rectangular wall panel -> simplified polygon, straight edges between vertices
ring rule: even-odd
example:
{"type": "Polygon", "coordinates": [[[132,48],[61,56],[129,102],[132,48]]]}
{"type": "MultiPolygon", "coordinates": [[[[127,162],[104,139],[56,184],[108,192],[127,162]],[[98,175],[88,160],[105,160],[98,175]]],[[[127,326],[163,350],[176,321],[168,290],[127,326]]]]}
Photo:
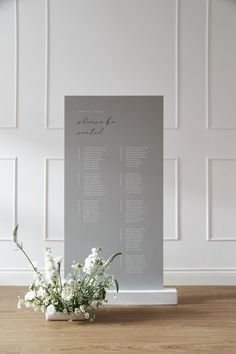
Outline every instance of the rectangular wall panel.
{"type": "Polygon", "coordinates": [[[1,0],[0,3],[0,128],[16,128],[17,95],[17,0],[1,0]]]}
{"type": "Polygon", "coordinates": [[[178,158],[165,158],[164,161],[164,240],[179,240],[179,221],[178,190],[178,158]]]}
{"type": "Polygon", "coordinates": [[[46,128],[57,129],[64,128],[64,95],[153,95],[160,94],[165,96],[164,107],[164,125],[166,129],[176,129],[178,125],[178,17],[178,0],[150,1],[122,0],[118,1],[114,0],[87,1],[71,0],[69,4],[67,0],[46,0],[46,91],[46,128]]]}
{"type": "Polygon", "coordinates": [[[236,28],[236,5],[235,1],[229,0],[209,0],[209,8],[207,20],[207,30],[209,31],[207,34],[207,72],[207,78],[208,82],[207,87],[208,102],[207,123],[207,128],[218,129],[236,129],[236,103],[236,64],[235,38],[236,28]]]}
{"type": "Polygon", "coordinates": [[[236,225],[235,221],[236,203],[236,159],[207,159],[207,240],[236,240],[236,225]]]}
{"type": "Polygon", "coordinates": [[[0,172],[1,170],[0,179],[0,216],[1,214],[0,221],[0,240],[12,240],[12,232],[16,224],[16,197],[17,199],[16,190],[16,158],[0,157],[0,172]]]}
{"type": "Polygon", "coordinates": [[[64,163],[63,159],[59,158],[46,158],[45,161],[45,234],[44,236],[45,240],[56,241],[63,241],[64,237],[64,163]]]}

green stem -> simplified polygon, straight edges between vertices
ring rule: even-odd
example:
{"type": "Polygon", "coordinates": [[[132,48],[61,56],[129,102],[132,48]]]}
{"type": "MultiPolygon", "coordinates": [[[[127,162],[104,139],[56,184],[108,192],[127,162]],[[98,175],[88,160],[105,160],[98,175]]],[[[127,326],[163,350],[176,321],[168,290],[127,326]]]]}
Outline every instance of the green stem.
{"type": "Polygon", "coordinates": [[[36,271],[37,273],[37,269],[33,264],[31,260],[27,254],[24,250],[22,246],[16,241],[13,241],[17,246],[23,253],[29,262],[32,267],[35,273],[36,271]]]}
{"type": "Polygon", "coordinates": [[[62,291],[62,284],[60,271],[61,265],[62,264],[58,263],[58,268],[59,280],[59,284],[62,291]]]}

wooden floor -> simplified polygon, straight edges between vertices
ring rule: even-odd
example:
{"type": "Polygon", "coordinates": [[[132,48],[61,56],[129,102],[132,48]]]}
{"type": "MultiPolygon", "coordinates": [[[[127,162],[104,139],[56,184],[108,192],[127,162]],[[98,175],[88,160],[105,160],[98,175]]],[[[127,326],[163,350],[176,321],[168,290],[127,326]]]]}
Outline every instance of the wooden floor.
{"type": "Polygon", "coordinates": [[[96,323],[74,322],[45,322],[43,315],[39,313],[33,313],[27,310],[16,310],[17,296],[23,294],[25,288],[19,287],[0,287],[0,352],[5,354],[20,353],[36,354],[45,353],[55,354],[60,353],[133,353],[138,353],[199,354],[219,354],[236,353],[236,287],[197,287],[178,287],[179,304],[175,306],[164,306],[109,308],[102,308],[97,314],[96,323]]]}

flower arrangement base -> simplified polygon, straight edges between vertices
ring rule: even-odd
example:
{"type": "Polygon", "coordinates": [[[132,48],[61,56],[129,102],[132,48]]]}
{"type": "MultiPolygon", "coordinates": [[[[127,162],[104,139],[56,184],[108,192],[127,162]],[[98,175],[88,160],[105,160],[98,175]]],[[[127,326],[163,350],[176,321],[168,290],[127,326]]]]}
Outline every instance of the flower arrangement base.
{"type": "MultiPolygon", "coordinates": [[[[57,312],[53,314],[49,314],[45,313],[46,320],[49,321],[68,321],[70,320],[70,316],[69,315],[62,312],[57,312]]],[[[75,321],[82,321],[86,320],[85,315],[81,313],[79,313],[74,315],[72,320],[75,321]]]]}

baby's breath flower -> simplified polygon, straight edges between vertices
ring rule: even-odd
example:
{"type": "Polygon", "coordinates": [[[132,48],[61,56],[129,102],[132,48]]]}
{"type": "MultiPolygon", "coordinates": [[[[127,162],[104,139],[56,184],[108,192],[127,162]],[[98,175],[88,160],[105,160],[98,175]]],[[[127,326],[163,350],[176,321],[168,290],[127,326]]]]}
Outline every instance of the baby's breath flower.
{"type": "Polygon", "coordinates": [[[19,249],[23,252],[33,269],[34,282],[30,286],[23,299],[19,295],[17,306],[20,309],[23,305],[27,308],[32,308],[35,312],[39,311],[44,312],[49,316],[61,312],[67,315],[72,321],[76,314],[84,314],[84,319],[90,319],[91,323],[95,318],[93,312],[95,308],[101,305],[106,301],[105,297],[107,289],[112,289],[115,285],[118,292],[118,284],[115,278],[111,275],[107,274],[107,269],[111,263],[119,253],[113,255],[105,261],[98,253],[101,249],[97,248],[92,248],[91,253],[85,260],[83,265],[76,261],[72,263],[73,275],[69,274],[66,279],[61,279],[60,272],[62,257],[58,258],[54,258],[50,248],[45,249],[45,275],[38,270],[36,264],[32,262],[26,253],[23,248],[23,244],[17,240],[17,226],[14,231],[14,236],[13,240],[19,249]]]}
{"type": "Polygon", "coordinates": [[[86,310],[85,309],[85,306],[83,305],[80,306],[80,310],[83,314],[86,310]]]}

